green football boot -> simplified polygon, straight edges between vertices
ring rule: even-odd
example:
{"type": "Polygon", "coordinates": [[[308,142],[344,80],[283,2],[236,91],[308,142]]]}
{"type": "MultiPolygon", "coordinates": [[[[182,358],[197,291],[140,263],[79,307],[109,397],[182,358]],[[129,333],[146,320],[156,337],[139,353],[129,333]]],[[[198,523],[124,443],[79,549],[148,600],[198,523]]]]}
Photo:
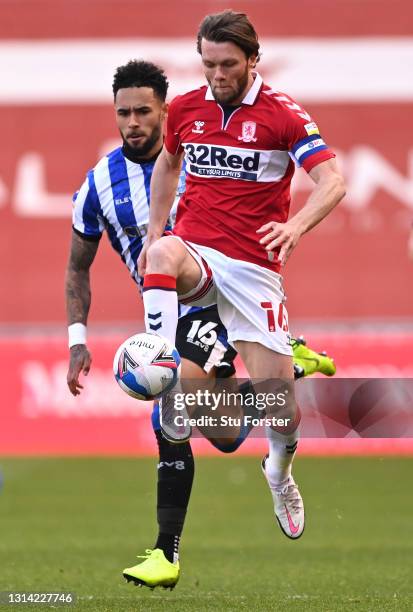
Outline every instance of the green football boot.
{"type": "Polygon", "coordinates": [[[163,588],[172,590],[176,585],[179,579],[180,573],[179,562],[173,563],[169,562],[165,557],[162,549],[147,549],[145,555],[138,555],[138,558],[142,558],[146,560],[132,567],[123,570],[123,575],[127,582],[133,581],[136,586],[146,586],[152,589],[158,586],[162,586],[163,588]]]}
{"type": "Polygon", "coordinates": [[[333,376],[336,372],[336,367],[333,359],[324,352],[318,353],[306,346],[306,340],[301,336],[298,338],[291,338],[291,344],[293,351],[294,370],[295,378],[301,378],[319,372],[327,376],[333,376]]]}

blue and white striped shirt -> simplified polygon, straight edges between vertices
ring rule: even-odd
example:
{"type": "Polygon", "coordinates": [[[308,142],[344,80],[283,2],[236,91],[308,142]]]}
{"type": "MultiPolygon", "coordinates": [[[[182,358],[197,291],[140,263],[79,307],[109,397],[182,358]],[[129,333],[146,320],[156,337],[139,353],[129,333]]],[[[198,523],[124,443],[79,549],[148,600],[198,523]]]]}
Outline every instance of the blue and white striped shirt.
{"type": "MultiPolygon", "coordinates": [[[[137,261],[147,234],[149,219],[150,183],[155,161],[140,163],[132,162],[123,155],[122,148],[119,147],[101,159],[93,169],[89,171],[81,189],[73,196],[73,227],[79,233],[92,240],[99,240],[106,229],[113,248],[117,251],[128,268],[133,279],[141,287],[144,281],[137,273],[137,261]]],[[[176,198],[170,216],[176,215],[176,207],[180,196],[185,190],[185,165],[183,165],[179,179],[176,198]]],[[[179,316],[200,310],[200,308],[179,305],[179,316]]],[[[172,229],[169,224],[165,229],[172,229]]]]}
{"type": "Polygon", "coordinates": [[[118,252],[128,268],[133,279],[139,284],[141,280],[137,272],[137,260],[146,237],[149,217],[150,182],[155,162],[135,163],[125,158],[121,146],[101,159],[95,167],[87,173],[87,177],[80,190],[74,197],[73,224],[74,229],[86,237],[98,240],[106,229],[113,248],[118,252]]]}

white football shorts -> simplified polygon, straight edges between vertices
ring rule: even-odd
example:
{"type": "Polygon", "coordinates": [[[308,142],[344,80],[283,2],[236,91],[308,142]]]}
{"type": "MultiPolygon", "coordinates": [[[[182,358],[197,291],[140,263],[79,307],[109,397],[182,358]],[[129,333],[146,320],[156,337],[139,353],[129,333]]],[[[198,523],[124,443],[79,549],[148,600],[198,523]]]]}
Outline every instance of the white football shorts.
{"type": "Polygon", "coordinates": [[[191,291],[178,297],[180,303],[195,306],[208,306],[216,303],[221,320],[228,332],[228,339],[231,345],[238,340],[257,342],[281,354],[292,356],[288,323],[288,315],[285,305],[286,298],[282,286],[282,276],[268,269],[252,263],[231,258],[214,249],[182,240],[177,236],[173,236],[182,242],[201,268],[202,276],[198,285],[191,291]]]}

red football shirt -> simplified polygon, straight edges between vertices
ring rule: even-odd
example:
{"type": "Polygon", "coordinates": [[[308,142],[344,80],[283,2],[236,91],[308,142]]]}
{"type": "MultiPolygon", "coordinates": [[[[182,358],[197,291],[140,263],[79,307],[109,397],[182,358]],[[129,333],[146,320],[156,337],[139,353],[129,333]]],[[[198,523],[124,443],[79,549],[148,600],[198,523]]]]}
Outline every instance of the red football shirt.
{"type": "Polygon", "coordinates": [[[335,156],[321,138],[317,126],[305,111],[289,97],[264,85],[261,77],[257,73],[254,82],[241,104],[225,123],[224,110],[214,99],[210,88],[205,86],[175,98],[169,108],[165,146],[172,155],[184,151],[187,175],[186,190],[179,203],[174,233],[186,240],[213,248],[231,257],[251,262],[278,272],[280,267],[276,257],[259,244],[260,235],[256,234],[257,228],[270,221],[285,222],[288,217],[290,202],[290,186],[296,163],[308,172],[316,165],[335,156]]]}

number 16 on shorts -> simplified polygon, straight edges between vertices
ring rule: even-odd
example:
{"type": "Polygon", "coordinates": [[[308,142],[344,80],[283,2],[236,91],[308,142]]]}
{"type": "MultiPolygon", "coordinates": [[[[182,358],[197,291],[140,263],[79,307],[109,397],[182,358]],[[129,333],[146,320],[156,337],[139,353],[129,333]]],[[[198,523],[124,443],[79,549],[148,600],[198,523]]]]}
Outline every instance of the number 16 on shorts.
{"type": "MultiPolygon", "coordinates": [[[[271,333],[276,331],[276,321],[275,317],[274,308],[272,302],[265,301],[260,303],[261,308],[263,308],[267,313],[267,317],[268,329],[271,333]]],[[[287,333],[289,331],[288,324],[288,319],[286,311],[282,303],[280,302],[278,307],[277,320],[278,327],[287,333]]]]}

